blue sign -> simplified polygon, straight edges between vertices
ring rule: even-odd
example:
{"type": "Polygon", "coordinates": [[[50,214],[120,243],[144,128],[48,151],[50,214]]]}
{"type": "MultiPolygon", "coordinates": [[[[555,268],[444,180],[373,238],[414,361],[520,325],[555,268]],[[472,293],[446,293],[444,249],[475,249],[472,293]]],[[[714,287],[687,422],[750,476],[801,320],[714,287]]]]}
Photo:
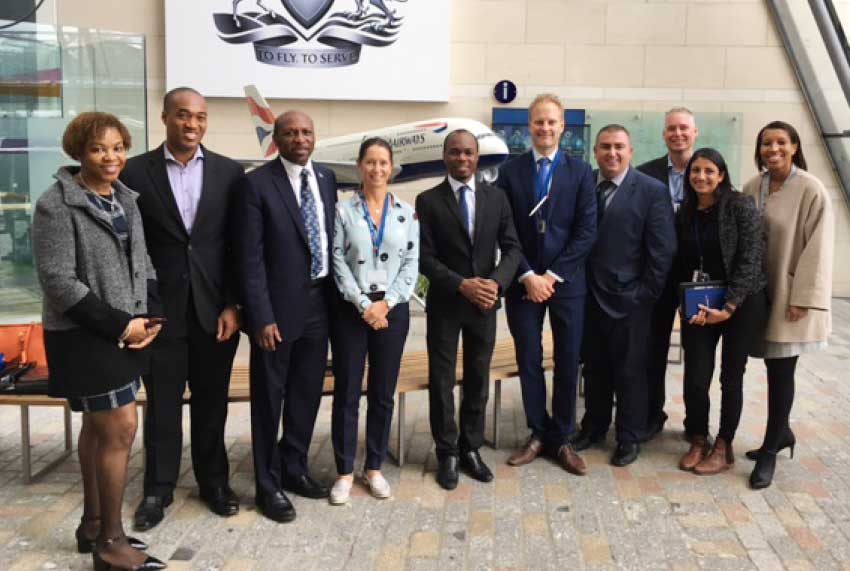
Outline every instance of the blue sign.
{"type": "Polygon", "coordinates": [[[497,101],[503,104],[511,103],[517,97],[517,89],[516,84],[508,80],[502,80],[495,85],[494,90],[494,96],[497,101]]]}

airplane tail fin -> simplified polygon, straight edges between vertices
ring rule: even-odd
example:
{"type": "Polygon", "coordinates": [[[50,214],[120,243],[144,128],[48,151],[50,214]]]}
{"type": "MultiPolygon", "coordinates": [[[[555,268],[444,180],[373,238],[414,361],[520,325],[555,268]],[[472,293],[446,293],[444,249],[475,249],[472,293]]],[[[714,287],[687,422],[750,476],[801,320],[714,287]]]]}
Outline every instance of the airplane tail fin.
{"type": "Polygon", "coordinates": [[[245,85],[244,90],[260,147],[265,158],[269,158],[275,155],[278,151],[272,135],[273,133],[275,117],[269,105],[259,92],[256,86],[252,85],[245,85]]]}

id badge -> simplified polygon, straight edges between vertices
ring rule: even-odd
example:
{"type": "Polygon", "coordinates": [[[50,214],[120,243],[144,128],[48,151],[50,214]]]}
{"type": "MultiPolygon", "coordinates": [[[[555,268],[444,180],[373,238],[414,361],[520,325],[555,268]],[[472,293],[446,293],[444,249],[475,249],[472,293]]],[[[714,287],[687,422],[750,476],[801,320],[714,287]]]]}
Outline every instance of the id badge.
{"type": "Polygon", "coordinates": [[[368,283],[377,285],[381,288],[386,289],[388,279],[388,275],[387,270],[383,269],[381,270],[373,270],[369,271],[368,276],[368,283]]]}
{"type": "Polygon", "coordinates": [[[710,275],[698,269],[693,271],[693,275],[692,282],[703,282],[710,281],[710,275]]]}
{"type": "Polygon", "coordinates": [[[536,221],[537,229],[538,233],[543,234],[546,232],[546,220],[541,217],[538,217],[536,221]]]}

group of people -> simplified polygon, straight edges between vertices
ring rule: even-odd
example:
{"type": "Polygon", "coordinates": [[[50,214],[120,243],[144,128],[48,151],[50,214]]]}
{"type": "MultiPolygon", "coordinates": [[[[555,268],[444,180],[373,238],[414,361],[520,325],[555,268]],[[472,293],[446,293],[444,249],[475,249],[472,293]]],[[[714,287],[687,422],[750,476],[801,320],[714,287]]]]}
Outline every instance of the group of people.
{"type": "Polygon", "coordinates": [[[144,496],[135,513],[135,528],[146,531],[162,521],[179,476],[183,393],[190,388],[192,463],[201,498],[213,512],[226,517],[239,512],[239,499],[231,488],[224,436],[229,378],[240,329],[250,337],[251,424],[257,508],[275,522],[293,521],[296,513],[284,490],[345,505],[354,484],[359,406],[366,371],[367,418],[362,482],[376,499],[393,494],[380,469],[387,453],[396,384],[410,321],[408,304],[420,273],[427,278],[427,340],[430,422],[438,460],[437,481],[445,490],[457,487],[460,471],[484,483],[494,478],[481,456],[490,367],[502,298],[515,348],[529,438],[507,460],[518,467],[546,454],[571,474],[584,475],[588,468],[578,452],[604,441],[613,419],[617,446],[611,464],[624,467],[637,459],[642,444],[663,430],[666,365],[680,282],[718,280],[727,284],[723,308],[704,307],[683,322],[685,433],[690,445],[678,465],[699,474],[716,474],[734,463],[732,444],[742,411],[742,382],[748,355],[764,357],[768,374],[768,420],[763,445],[747,455],[757,461],[749,482],[754,489],[771,485],[778,451],[796,444],[788,422],[794,394],[794,373],[798,355],[824,347],[829,335],[833,222],[829,197],[820,182],[807,172],[798,133],[788,123],[772,122],[759,132],[755,153],[758,174],[739,192],[734,189],[724,158],[714,149],[693,150],[698,131],[692,112],[676,107],[665,115],[666,156],[634,168],[629,131],[616,123],[599,129],[593,148],[598,171],[559,150],[565,111],[557,96],[541,94],[528,107],[532,150],[502,164],[495,186],[477,179],[478,139],[465,129],[449,133],[444,142],[445,181],[417,196],[415,209],[389,191],[394,149],[380,137],[363,140],[357,162],[363,185],[353,196],[338,200],[335,174],[311,159],[316,138],[313,122],[304,112],[288,111],[275,120],[274,139],[281,156],[250,172],[201,144],[207,125],[207,104],[200,92],[184,87],[166,93],[162,114],[167,140],[156,149],[127,160],[131,134],[114,115],[84,112],[68,123],[62,147],[81,166],[61,168],[34,210],[33,243],[44,300],[44,326],[52,395],[67,398],[73,410],[84,412],[79,447],[85,506],[76,535],[79,552],[93,554],[96,569],[160,569],[166,565],[145,553],[145,542],[124,535],[121,511],[130,448],[136,432],[135,396],[143,380],[146,392],[144,496]],[[334,383],[331,434],[338,477],[330,488],[309,475],[308,456],[331,346],[334,383]],[[713,443],[709,431],[709,388],[721,336],[721,423],[713,443]],[[543,368],[543,328],[547,315],[552,334],[554,367],[550,408],[543,368]],[[579,424],[575,418],[579,361],[586,380],[586,413],[579,424]],[[463,388],[458,423],[455,412],[456,362],[461,335],[463,388]]]}

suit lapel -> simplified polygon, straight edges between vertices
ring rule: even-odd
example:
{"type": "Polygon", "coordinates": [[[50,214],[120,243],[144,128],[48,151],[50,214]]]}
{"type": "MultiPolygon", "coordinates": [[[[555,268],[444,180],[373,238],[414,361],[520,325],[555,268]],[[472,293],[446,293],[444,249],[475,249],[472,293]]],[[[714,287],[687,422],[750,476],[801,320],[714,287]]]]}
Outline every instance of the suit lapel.
{"type": "Polygon", "coordinates": [[[316,168],[314,163],[314,170],[322,199],[325,219],[325,226],[329,236],[329,243],[333,242],[334,215],[335,197],[336,189],[332,188],[328,180],[321,171],[316,168]]]}
{"type": "Polygon", "coordinates": [[[177,205],[170,183],[167,172],[164,151],[164,146],[160,146],[153,154],[147,165],[148,174],[151,179],[154,188],[164,208],[175,224],[180,234],[187,238],[188,235],[177,205]]]}
{"type": "Polygon", "coordinates": [[[470,246],[472,245],[470,239],[466,223],[463,219],[460,212],[459,204],[447,179],[445,179],[441,188],[440,193],[447,208],[453,215],[461,231],[461,234],[466,237],[467,242],[470,246]]]}
{"type": "Polygon", "coordinates": [[[525,198],[527,202],[528,206],[526,213],[526,217],[536,205],[536,179],[537,171],[532,150],[528,151],[525,156],[526,157],[522,164],[522,169],[520,174],[523,186],[525,198]]]}
{"type": "Polygon", "coordinates": [[[213,202],[215,197],[213,196],[217,187],[215,183],[216,177],[215,161],[210,155],[207,149],[203,148],[204,156],[202,160],[203,168],[203,178],[201,192],[192,228],[192,232],[199,226],[213,202]]]}
{"type": "Polygon", "coordinates": [[[565,186],[562,183],[570,173],[567,170],[565,157],[559,152],[558,163],[553,174],[549,190],[546,208],[546,215],[547,225],[555,209],[555,204],[560,196],[559,189],[565,186]]]}
{"type": "Polygon", "coordinates": [[[483,223],[483,221],[488,214],[487,210],[488,204],[488,193],[484,184],[478,184],[475,194],[475,215],[473,233],[474,238],[472,245],[478,244],[483,223]]]}
{"type": "Polygon", "coordinates": [[[301,212],[294,194],[294,189],[293,189],[286,172],[279,158],[273,159],[271,177],[275,186],[279,193],[285,206],[294,222],[298,232],[305,244],[309,245],[306,229],[301,212]]]}
{"type": "Polygon", "coordinates": [[[627,174],[622,183],[612,198],[608,208],[606,208],[602,220],[603,226],[609,218],[611,213],[625,206],[630,199],[634,184],[634,175],[633,171],[634,167],[630,166],[627,174]]]}

